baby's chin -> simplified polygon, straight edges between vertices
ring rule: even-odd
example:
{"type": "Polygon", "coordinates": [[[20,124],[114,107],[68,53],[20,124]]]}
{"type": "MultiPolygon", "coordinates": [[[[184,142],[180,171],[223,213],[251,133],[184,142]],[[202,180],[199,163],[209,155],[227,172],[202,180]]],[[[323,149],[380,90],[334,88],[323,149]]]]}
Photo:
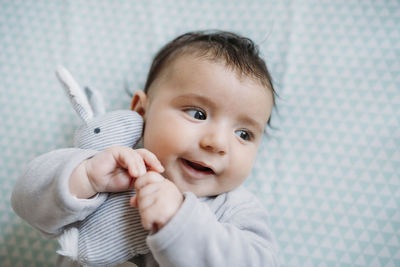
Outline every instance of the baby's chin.
{"type": "Polygon", "coordinates": [[[182,193],[189,192],[193,193],[197,197],[201,198],[202,197],[214,197],[221,194],[226,193],[233,190],[239,186],[233,185],[223,185],[219,184],[216,180],[211,181],[206,179],[202,180],[195,180],[189,179],[185,180],[185,178],[180,176],[180,174],[175,174],[175,175],[166,168],[165,172],[161,174],[167,179],[174,183],[177,187],[182,193]]]}
{"type": "Polygon", "coordinates": [[[200,198],[207,197],[214,197],[227,192],[231,190],[217,190],[211,186],[197,185],[189,184],[191,185],[189,185],[185,183],[174,183],[176,184],[178,188],[182,193],[189,192],[193,193],[196,197],[200,198]]]}

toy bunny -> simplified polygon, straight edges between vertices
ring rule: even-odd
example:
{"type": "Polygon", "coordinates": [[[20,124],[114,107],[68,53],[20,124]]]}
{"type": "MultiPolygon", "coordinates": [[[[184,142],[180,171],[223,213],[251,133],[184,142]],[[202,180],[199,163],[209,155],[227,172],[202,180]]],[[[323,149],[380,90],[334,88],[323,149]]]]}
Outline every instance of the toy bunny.
{"type": "MultiPolygon", "coordinates": [[[[115,265],[124,262],[137,255],[143,255],[149,252],[146,242],[148,232],[142,228],[138,211],[129,205],[129,199],[134,193],[133,189],[129,192],[110,193],[106,201],[93,213],[84,220],[65,230],[58,240],[61,247],[57,252],[85,266],[115,265]],[[114,243],[116,235],[120,235],[117,239],[124,242],[114,243]]],[[[106,113],[102,99],[99,93],[86,87],[84,92],[66,68],[59,66],[56,72],[59,79],[68,95],[75,110],[85,123],[77,129],[74,138],[74,146],[85,149],[101,150],[114,145],[133,147],[141,137],[143,122],[142,117],[134,111],[128,110],[119,110],[106,113]]]]}

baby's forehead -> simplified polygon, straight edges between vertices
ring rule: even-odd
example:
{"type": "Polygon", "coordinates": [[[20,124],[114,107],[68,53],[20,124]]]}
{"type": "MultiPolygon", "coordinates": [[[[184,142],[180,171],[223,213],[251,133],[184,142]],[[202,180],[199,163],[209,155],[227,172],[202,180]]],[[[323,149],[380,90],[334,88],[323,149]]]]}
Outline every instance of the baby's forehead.
{"type": "MultiPolygon", "coordinates": [[[[159,72],[155,80],[164,79],[164,81],[170,79],[176,75],[181,75],[188,72],[181,72],[179,69],[179,64],[181,64],[185,61],[200,61],[204,64],[216,65],[223,66],[226,71],[234,73],[239,81],[251,81],[254,85],[263,87],[267,93],[273,93],[272,89],[264,83],[256,76],[248,73],[245,73],[235,66],[229,63],[225,58],[216,56],[211,53],[185,53],[181,53],[177,55],[166,60],[159,72]]],[[[190,75],[197,75],[194,72],[190,75]]]]}

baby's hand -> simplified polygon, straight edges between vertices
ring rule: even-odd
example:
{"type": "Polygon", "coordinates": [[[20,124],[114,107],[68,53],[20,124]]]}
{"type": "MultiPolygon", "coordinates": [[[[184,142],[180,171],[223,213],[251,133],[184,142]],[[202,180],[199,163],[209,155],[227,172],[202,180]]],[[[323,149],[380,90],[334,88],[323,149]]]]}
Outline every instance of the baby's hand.
{"type": "Polygon", "coordinates": [[[145,149],[139,149],[135,150],[129,147],[115,146],[100,152],[93,157],[82,162],[73,172],[70,179],[70,192],[80,198],[88,198],[99,192],[116,192],[125,191],[133,188],[133,180],[144,175],[148,169],[158,172],[163,172],[164,170],[161,164],[153,153],[145,149]]]}
{"type": "Polygon", "coordinates": [[[140,214],[143,227],[148,230],[156,232],[168,223],[178,210],[183,202],[183,196],[174,183],[165,178],[159,173],[150,171],[136,180],[135,185],[136,195],[130,199],[131,205],[137,207],[140,214]]]}

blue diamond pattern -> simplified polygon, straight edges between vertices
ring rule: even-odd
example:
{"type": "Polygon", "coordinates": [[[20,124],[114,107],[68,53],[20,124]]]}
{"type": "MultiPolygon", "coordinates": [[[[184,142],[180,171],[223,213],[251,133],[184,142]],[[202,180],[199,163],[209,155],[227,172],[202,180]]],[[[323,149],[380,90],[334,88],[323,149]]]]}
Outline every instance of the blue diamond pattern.
{"type": "Polygon", "coordinates": [[[130,97],[123,91],[126,83],[133,89],[142,88],[152,56],[167,41],[179,34],[190,30],[216,28],[235,31],[248,36],[258,43],[271,71],[279,94],[278,107],[273,114],[272,125],[263,141],[251,176],[245,183],[263,202],[271,214],[271,227],[279,243],[282,266],[400,266],[400,4],[399,0],[333,1],[223,0],[219,1],[205,0],[183,1],[170,0],[132,1],[36,0],[0,2],[0,260],[1,266],[55,266],[57,242],[45,239],[13,213],[9,199],[15,180],[28,161],[49,150],[70,145],[73,131],[80,122],[63,93],[54,75],[55,66],[65,64],[81,83],[98,88],[106,97],[109,110],[129,107],[130,97]]]}

